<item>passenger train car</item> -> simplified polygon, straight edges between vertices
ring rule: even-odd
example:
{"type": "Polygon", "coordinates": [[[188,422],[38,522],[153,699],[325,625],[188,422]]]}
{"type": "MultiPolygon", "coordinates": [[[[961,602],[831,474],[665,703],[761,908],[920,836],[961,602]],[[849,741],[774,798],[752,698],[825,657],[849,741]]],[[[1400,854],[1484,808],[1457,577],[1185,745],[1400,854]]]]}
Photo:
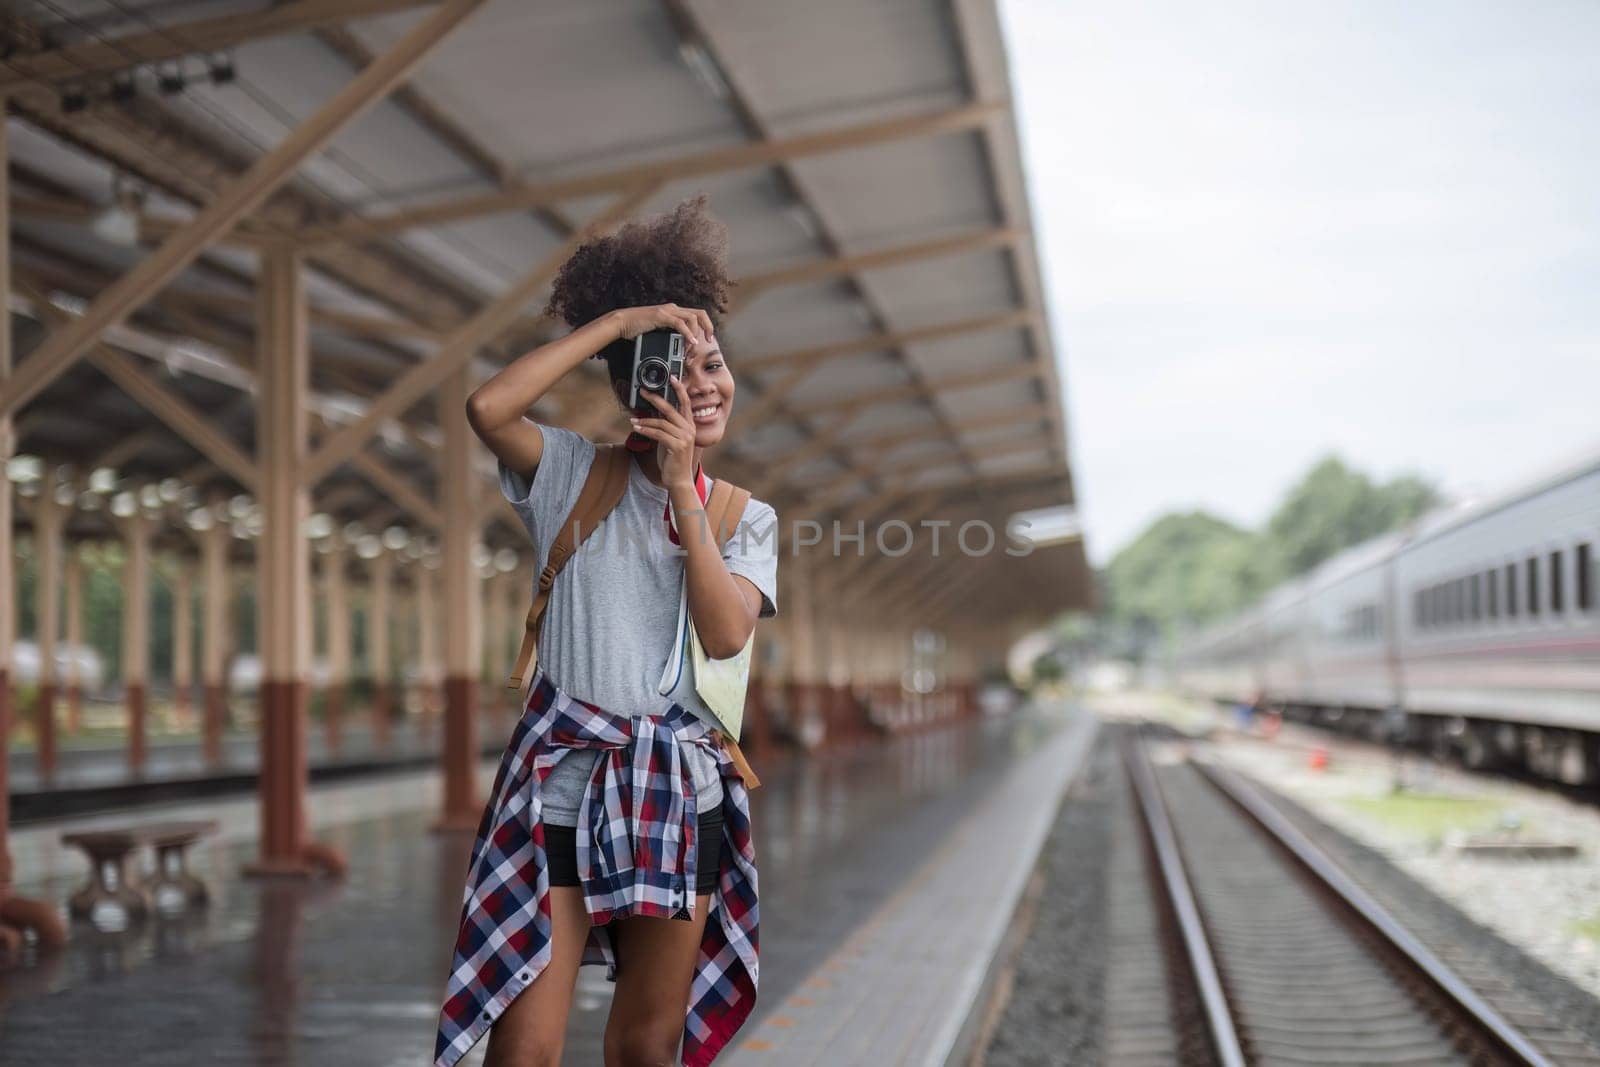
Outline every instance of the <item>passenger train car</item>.
{"type": "Polygon", "coordinates": [[[1244,702],[1256,693],[1291,717],[1383,737],[1390,734],[1456,757],[1469,766],[1516,768],[1572,784],[1600,784],[1600,453],[1489,500],[1431,513],[1404,530],[1357,546],[1273,590],[1256,606],[1180,642],[1172,665],[1181,685],[1219,700],[1244,702]]]}

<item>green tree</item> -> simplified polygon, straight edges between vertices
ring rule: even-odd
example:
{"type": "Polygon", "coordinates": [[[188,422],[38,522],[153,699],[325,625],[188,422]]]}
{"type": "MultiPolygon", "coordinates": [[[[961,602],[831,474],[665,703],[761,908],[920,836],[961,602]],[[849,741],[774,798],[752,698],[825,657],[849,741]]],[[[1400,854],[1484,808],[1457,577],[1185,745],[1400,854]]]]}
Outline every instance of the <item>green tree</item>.
{"type": "Polygon", "coordinates": [[[1260,536],[1207,513],[1198,511],[1161,517],[1112,559],[1106,571],[1107,604],[1112,620],[1137,632],[1165,632],[1177,625],[1199,624],[1235,611],[1266,590],[1280,573],[1271,548],[1260,536]]]}
{"type": "Polygon", "coordinates": [[[1333,455],[1318,462],[1287,495],[1269,521],[1268,536],[1289,575],[1304,573],[1338,552],[1400,526],[1440,503],[1435,488],[1415,477],[1403,476],[1380,486],[1333,455]]]}
{"type": "MultiPolygon", "coordinates": [[[[1162,515],[1118,554],[1097,577],[1104,611],[1095,644],[1105,653],[1141,659],[1153,644],[1180,628],[1199,625],[1241,610],[1285,577],[1302,573],[1342,550],[1402,525],[1440,503],[1438,491],[1422,479],[1406,475],[1379,485],[1333,456],[1319,461],[1286,495],[1262,533],[1248,530],[1201,511],[1162,515]]],[[[1066,646],[1074,635],[1062,630],[1057,639],[1066,646]]]]}

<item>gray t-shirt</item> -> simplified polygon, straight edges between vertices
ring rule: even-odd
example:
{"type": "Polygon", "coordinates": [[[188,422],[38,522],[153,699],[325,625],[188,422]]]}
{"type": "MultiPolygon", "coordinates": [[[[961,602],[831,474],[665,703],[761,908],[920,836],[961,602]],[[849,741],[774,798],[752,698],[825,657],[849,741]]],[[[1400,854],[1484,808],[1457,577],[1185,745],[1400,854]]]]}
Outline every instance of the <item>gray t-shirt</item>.
{"type": "MultiPolygon", "coordinates": [[[[615,509],[570,558],[553,585],[538,649],[539,662],[559,689],[618,715],[659,715],[675,702],[713,726],[722,726],[695,692],[690,661],[667,696],[657,691],[675,640],[686,556],[669,541],[663,516],[669,491],[652,483],[630,456],[629,485],[615,509]]],[[[500,488],[530,533],[541,570],[552,544],[575,504],[597,451],[594,444],[573,431],[541,424],[544,451],[531,483],[499,462],[500,488]]],[[[748,578],[762,594],[761,618],[775,615],[778,517],[768,504],[752,498],[722,554],[730,573],[748,578]]],[[[573,826],[598,752],[577,751],[563,758],[547,780],[541,798],[545,822],[573,826]]],[[[697,808],[703,812],[721,803],[722,788],[715,758],[695,745],[686,745],[684,753],[696,788],[697,808]]]]}

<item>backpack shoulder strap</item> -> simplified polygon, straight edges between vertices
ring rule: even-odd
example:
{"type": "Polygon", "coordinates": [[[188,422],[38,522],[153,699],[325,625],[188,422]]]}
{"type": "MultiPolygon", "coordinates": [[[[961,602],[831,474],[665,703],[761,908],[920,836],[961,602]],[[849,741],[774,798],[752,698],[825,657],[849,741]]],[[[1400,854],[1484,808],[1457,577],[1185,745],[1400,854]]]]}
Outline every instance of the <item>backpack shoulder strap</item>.
{"type": "Polygon", "coordinates": [[[578,498],[551,546],[544,567],[539,576],[537,590],[526,617],[523,638],[507,687],[520,690],[528,685],[537,655],[538,643],[553,581],[577,548],[615,507],[625,492],[628,480],[630,458],[625,449],[615,445],[597,446],[596,454],[578,498]]]}
{"type": "Polygon", "coordinates": [[[713,485],[706,503],[706,528],[715,531],[715,544],[724,546],[736,530],[751,496],[749,491],[719,479],[713,485]]]}

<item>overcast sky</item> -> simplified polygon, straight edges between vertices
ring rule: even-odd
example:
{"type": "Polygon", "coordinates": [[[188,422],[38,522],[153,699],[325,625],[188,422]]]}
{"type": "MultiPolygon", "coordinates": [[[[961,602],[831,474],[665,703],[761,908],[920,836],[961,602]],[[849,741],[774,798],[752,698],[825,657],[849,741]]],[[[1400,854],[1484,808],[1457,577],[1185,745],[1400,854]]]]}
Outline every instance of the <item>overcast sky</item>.
{"type": "Polygon", "coordinates": [[[1201,507],[1244,524],[1261,524],[1285,489],[1318,457],[1332,450],[1379,477],[1415,470],[1457,496],[1497,488],[1600,443],[1600,2],[1347,2],[1002,0],[1052,325],[1063,364],[1070,441],[1091,558],[1100,565],[1163,511],[1201,507]]]}

